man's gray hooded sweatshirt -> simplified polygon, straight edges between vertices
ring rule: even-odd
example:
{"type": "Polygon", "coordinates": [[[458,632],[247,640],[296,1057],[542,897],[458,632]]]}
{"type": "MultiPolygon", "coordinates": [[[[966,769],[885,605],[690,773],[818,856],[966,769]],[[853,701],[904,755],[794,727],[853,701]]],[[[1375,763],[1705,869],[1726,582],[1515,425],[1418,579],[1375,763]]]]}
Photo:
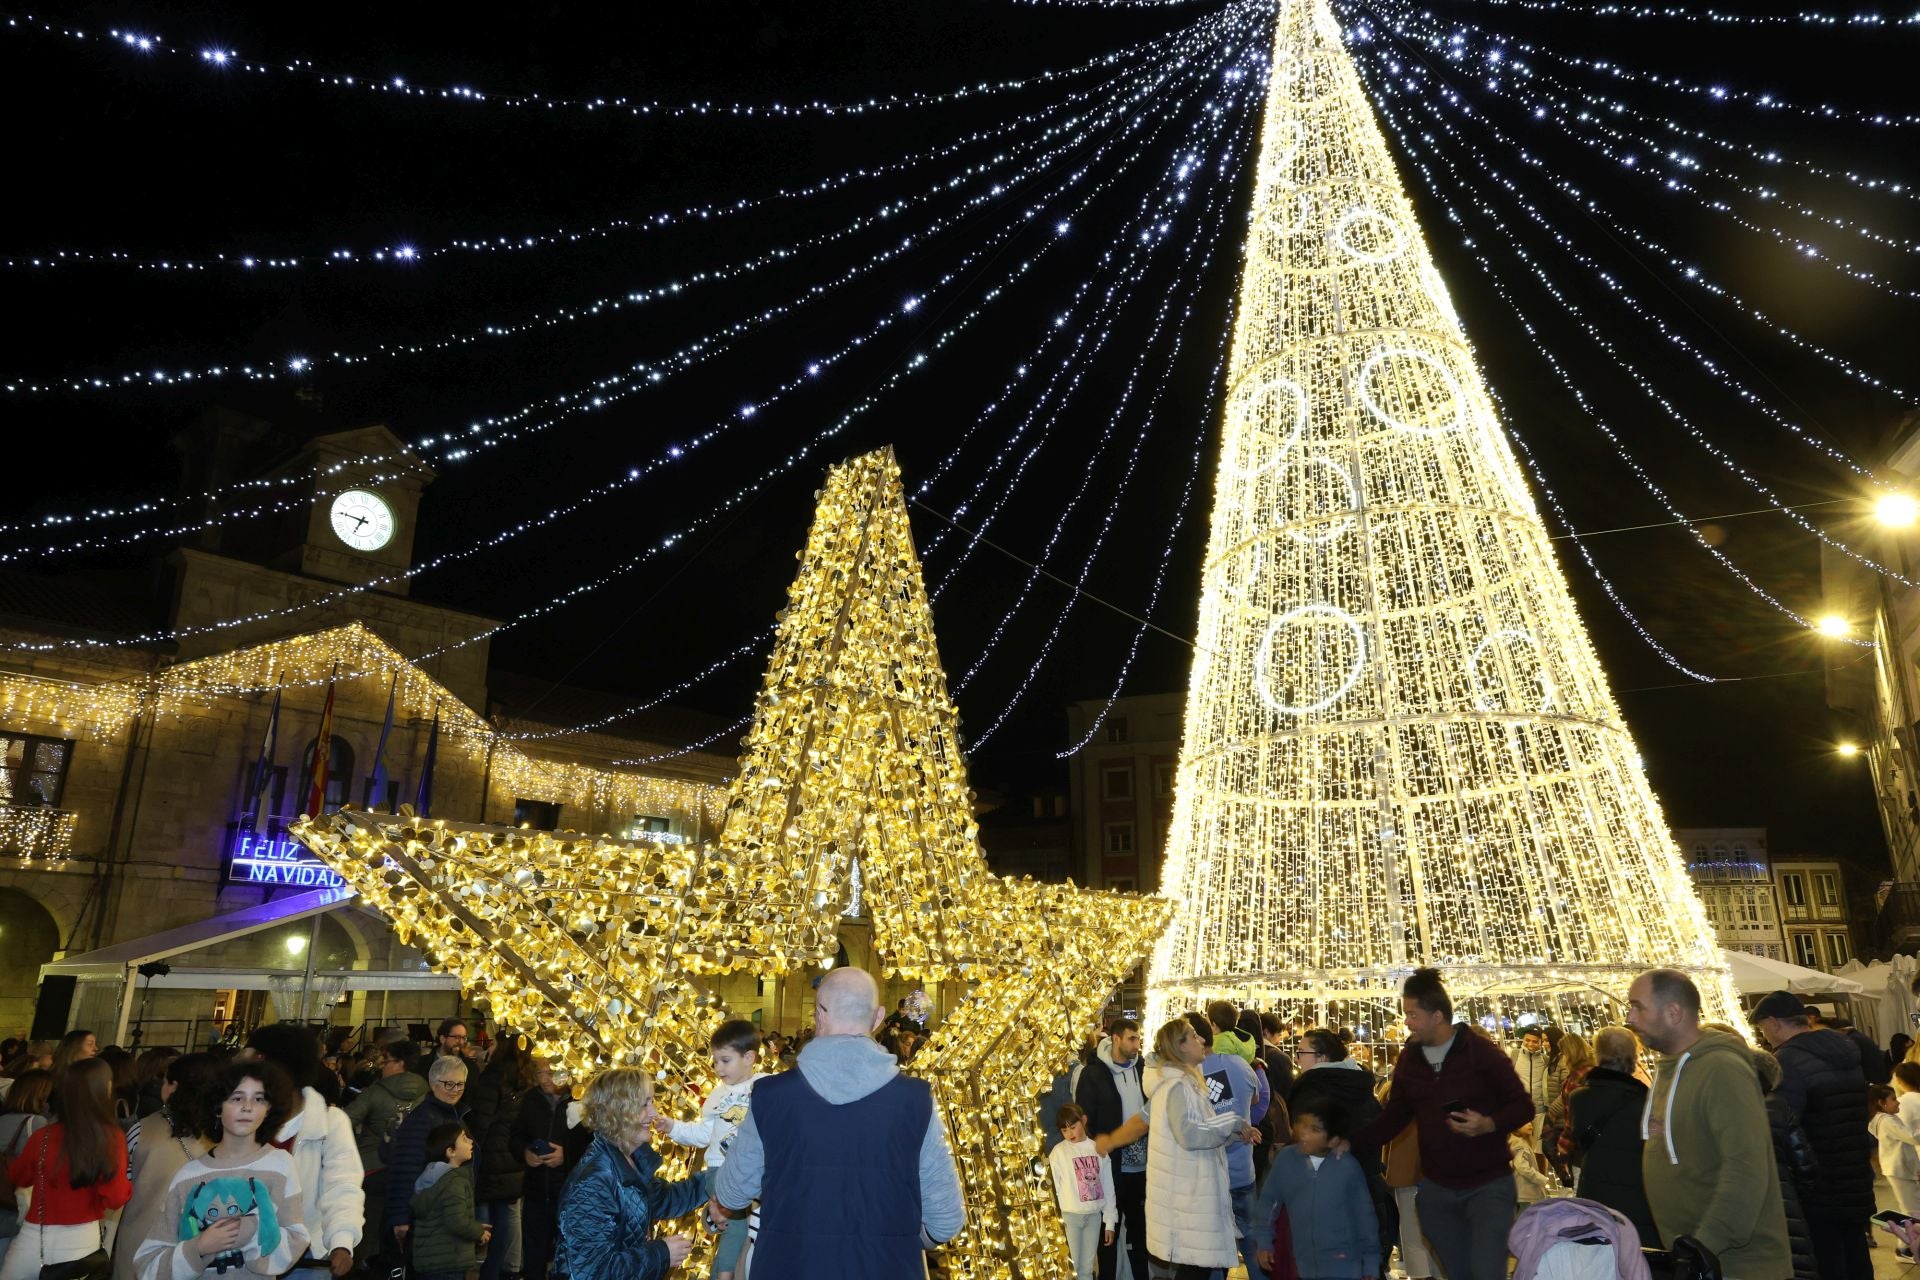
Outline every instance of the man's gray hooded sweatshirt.
{"type": "MultiPolygon", "coordinates": [[[[808,1086],[826,1102],[839,1107],[872,1095],[900,1074],[896,1058],[868,1035],[817,1036],[800,1054],[796,1068],[808,1086]]],[[[921,1143],[918,1162],[924,1248],[953,1239],[965,1225],[965,1209],[956,1165],[936,1106],[921,1143]]],[[[716,1175],[715,1194],[727,1209],[743,1210],[760,1196],[765,1179],[765,1150],[755,1122],[758,1111],[751,1111],[738,1132],[725,1164],[716,1175]]]]}

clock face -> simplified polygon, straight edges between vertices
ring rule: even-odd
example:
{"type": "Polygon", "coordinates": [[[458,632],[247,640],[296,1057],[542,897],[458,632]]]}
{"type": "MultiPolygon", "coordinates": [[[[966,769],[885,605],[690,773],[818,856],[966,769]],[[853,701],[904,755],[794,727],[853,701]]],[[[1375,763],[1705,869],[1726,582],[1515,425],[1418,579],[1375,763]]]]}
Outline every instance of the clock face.
{"type": "Polygon", "coordinates": [[[387,545],[393,537],[395,522],[391,506],[374,492],[356,489],[342,492],[334,498],[331,508],[331,527],[338,538],[349,547],[364,552],[375,551],[387,545]]]}

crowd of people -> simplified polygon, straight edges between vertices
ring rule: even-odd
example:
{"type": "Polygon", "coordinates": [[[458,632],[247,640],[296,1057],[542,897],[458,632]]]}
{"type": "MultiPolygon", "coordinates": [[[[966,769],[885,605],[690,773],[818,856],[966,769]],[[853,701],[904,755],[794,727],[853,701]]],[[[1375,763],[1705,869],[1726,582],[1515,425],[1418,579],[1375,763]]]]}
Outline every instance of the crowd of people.
{"type": "MultiPolygon", "coordinates": [[[[1680,971],[1652,970],[1633,981],[1624,1023],[1584,1036],[1535,1025],[1509,1047],[1456,1013],[1440,973],[1421,968],[1402,987],[1405,1042],[1389,1049],[1337,1028],[1287,1026],[1278,1017],[1219,1001],[1145,1033],[1135,1020],[1112,1012],[1042,1111],[1059,1138],[1049,1157],[1076,1277],[1215,1280],[1239,1262],[1252,1280],[1320,1280],[1397,1275],[1473,1280],[1534,1276],[1546,1251],[1577,1237],[1582,1248],[1618,1251],[1591,1275],[1645,1276],[1642,1245],[1682,1267],[1698,1262],[1739,1280],[1864,1280],[1871,1275],[1875,1153],[1901,1211],[1920,1217],[1920,1055],[1905,1035],[1883,1050],[1841,1018],[1828,1020],[1785,991],[1764,997],[1751,1012],[1756,1050],[1730,1026],[1703,1022],[1699,990],[1680,971]],[[1391,1070],[1375,1075],[1374,1058],[1393,1056],[1391,1070]]],[[[1907,1227],[1881,1239],[1907,1257],[1907,1227]]]]}
{"type": "Polygon", "coordinates": [[[928,1086],[900,1072],[926,1028],[900,1008],[888,1019],[869,974],[843,967],[820,981],[813,1025],[798,1037],[765,1036],[749,1021],[726,1021],[713,1034],[709,1050],[718,1083],[694,1115],[663,1114],[647,1071],[609,1068],[577,1090],[565,1071],[533,1055],[527,1037],[502,1030],[480,1054],[463,1019],[447,1019],[425,1047],[395,1034],[356,1056],[327,1051],[308,1026],[269,1023],[198,1053],[156,1048],[134,1056],[76,1030],[58,1043],[0,1044],[0,1156],[15,1192],[0,1214],[0,1274],[8,1280],[236,1280],[238,1276],[365,1275],[391,1280],[654,1280],[683,1265],[695,1245],[691,1235],[661,1233],[661,1223],[698,1212],[716,1237],[710,1275],[731,1280],[753,1248],[783,1260],[771,1274],[834,1276],[921,1274],[924,1252],[952,1238],[965,1223],[958,1173],[928,1086]],[[656,1143],[701,1152],[695,1176],[666,1181],[656,1143]]]}
{"type": "MultiPolygon", "coordinates": [[[[959,1174],[928,1084],[902,1072],[923,1031],[900,1006],[889,1016],[868,973],[844,966],[818,983],[812,1028],[791,1042],[729,1020],[710,1039],[716,1085],[690,1114],[663,1113],[647,1071],[611,1067],[580,1087],[509,1030],[478,1055],[465,1022],[449,1018],[426,1047],[392,1036],[354,1057],[328,1053],[309,1027],[274,1023],[207,1052],[123,1054],[79,1030],[57,1043],[0,1044],[0,1154],[17,1197],[0,1215],[0,1280],[229,1280],[228,1275],[369,1274],[391,1280],[656,1280],[686,1263],[696,1240],[661,1225],[694,1214],[715,1239],[709,1275],[734,1280],[760,1253],[777,1277],[920,1277],[929,1252],[966,1226],[959,1174]],[[666,1180],[656,1143],[700,1153],[690,1177],[666,1180]]],[[[1533,1276],[1545,1251],[1570,1239],[1636,1256],[1640,1244],[1706,1259],[1739,1280],[1853,1280],[1870,1276],[1875,1159],[1902,1210],[1920,1216],[1920,1056],[1909,1040],[1886,1049],[1780,991],[1752,1009],[1759,1051],[1728,1026],[1703,1022],[1698,989],[1679,971],[1649,970],[1630,986],[1625,1023],[1585,1037],[1534,1026],[1509,1048],[1456,1013],[1440,973],[1419,969],[1402,986],[1405,1043],[1388,1049],[1334,1027],[1297,1027],[1221,1000],[1152,1029],[1111,1015],[1053,1094],[1051,1170],[1076,1276],[1214,1280],[1240,1264],[1252,1280],[1333,1280],[1390,1275],[1486,1280],[1533,1276]]]]}

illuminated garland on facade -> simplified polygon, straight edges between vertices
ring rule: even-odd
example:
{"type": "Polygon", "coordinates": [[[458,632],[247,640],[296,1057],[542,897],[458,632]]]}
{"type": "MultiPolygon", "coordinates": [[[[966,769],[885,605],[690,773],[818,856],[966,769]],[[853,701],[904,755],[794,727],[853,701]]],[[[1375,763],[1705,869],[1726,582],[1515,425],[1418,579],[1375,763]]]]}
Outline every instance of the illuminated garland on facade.
{"type": "Polygon", "coordinates": [[[1335,22],[1323,0],[1283,3],[1240,303],[1164,889],[1179,905],[1174,925],[1157,945],[1149,979],[1150,1021],[1218,996],[1350,1022],[1392,1018],[1399,979],[1415,965],[1440,965],[1461,997],[1496,997],[1510,1006],[1604,1003],[1644,967],[1670,964],[1694,973],[1717,1019],[1738,1008],[1715,942],[1581,623],[1335,22]]]}
{"type": "Polygon", "coordinates": [[[584,1075],[611,1062],[647,1065],[665,1091],[713,1087],[704,1047],[721,1010],[706,981],[727,972],[774,978],[831,962],[856,875],[886,974],[966,984],[967,994],[910,1068],[930,1081],[959,1163],[969,1227],[942,1252],[955,1278],[1064,1277],[1071,1273],[1034,1118],[1034,1099],[1063,1068],[1118,979],[1141,960],[1169,910],[1156,900],[993,876],[980,851],[968,781],[894,459],[885,450],[831,470],[785,611],[718,842],[667,846],[343,813],[293,830],[398,927],[489,1000],[499,1020],[534,1029],[535,1049],[584,1075]]]}

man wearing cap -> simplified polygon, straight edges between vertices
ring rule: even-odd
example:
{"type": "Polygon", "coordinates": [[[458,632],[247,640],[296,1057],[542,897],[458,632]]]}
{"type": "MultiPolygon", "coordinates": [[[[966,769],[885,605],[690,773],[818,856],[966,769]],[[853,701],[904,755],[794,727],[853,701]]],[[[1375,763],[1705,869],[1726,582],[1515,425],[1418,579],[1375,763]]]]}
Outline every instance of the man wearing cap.
{"type": "Polygon", "coordinates": [[[1796,995],[1777,990],[1765,996],[1751,1012],[1754,1025],[1772,1047],[1783,1073],[1778,1091],[1795,1114],[1817,1158],[1820,1176],[1802,1191],[1802,1201],[1820,1273],[1823,1277],[1871,1277],[1872,1265],[1867,1233],[1874,1208],[1872,1157],[1876,1144],[1867,1127],[1871,1115],[1858,1047],[1840,1033],[1813,1027],[1808,1011],[1796,995]]]}

